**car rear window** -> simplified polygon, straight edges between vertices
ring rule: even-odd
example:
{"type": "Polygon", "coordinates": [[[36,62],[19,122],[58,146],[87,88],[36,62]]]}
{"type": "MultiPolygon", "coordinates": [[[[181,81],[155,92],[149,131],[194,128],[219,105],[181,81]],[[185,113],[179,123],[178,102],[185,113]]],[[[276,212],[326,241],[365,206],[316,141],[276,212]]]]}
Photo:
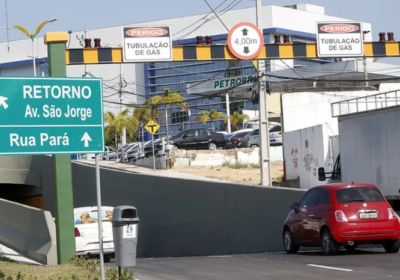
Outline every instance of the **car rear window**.
{"type": "Polygon", "coordinates": [[[272,127],[269,131],[270,132],[277,132],[281,131],[281,126],[274,126],[276,127],[272,127]]]}
{"type": "MultiPolygon", "coordinates": [[[[76,225],[81,224],[86,224],[97,223],[98,221],[98,215],[97,211],[82,211],[84,212],[75,213],[74,216],[75,223],[76,225]]],[[[113,214],[113,210],[111,209],[107,209],[102,211],[102,221],[105,222],[111,222],[113,214]]]]}
{"type": "Polygon", "coordinates": [[[370,187],[356,187],[354,188],[348,188],[336,190],[335,192],[337,199],[338,203],[342,204],[345,203],[369,202],[381,202],[385,201],[378,189],[370,187]]]}
{"type": "Polygon", "coordinates": [[[242,133],[238,133],[233,136],[235,137],[243,137],[250,133],[251,132],[240,132],[242,133]]]}

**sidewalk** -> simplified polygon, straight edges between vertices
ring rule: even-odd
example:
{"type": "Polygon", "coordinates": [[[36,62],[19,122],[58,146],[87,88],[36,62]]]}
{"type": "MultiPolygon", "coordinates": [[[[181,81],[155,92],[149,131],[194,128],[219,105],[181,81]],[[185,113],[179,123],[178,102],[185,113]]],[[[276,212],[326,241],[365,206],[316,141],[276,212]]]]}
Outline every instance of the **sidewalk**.
{"type": "Polygon", "coordinates": [[[22,264],[39,265],[43,265],[41,264],[29,259],[22,256],[13,250],[1,244],[0,245],[0,257],[5,257],[7,258],[15,261],[22,264]]]}
{"type": "MultiPolygon", "coordinates": [[[[127,164],[121,163],[117,163],[114,161],[108,161],[100,160],[100,168],[112,169],[120,171],[143,174],[162,177],[175,178],[186,179],[191,180],[210,181],[214,182],[227,183],[226,181],[219,180],[202,177],[168,170],[161,170],[157,169],[154,171],[153,169],[127,164]]],[[[95,166],[95,160],[88,159],[86,160],[77,160],[73,162],[80,164],[95,166]]]]}

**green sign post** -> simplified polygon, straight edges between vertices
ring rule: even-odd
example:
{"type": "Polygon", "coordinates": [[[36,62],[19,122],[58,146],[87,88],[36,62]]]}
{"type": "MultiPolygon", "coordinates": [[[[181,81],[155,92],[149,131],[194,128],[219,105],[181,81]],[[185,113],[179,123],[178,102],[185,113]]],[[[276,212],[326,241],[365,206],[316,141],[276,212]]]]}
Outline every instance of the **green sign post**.
{"type": "Polygon", "coordinates": [[[36,78],[0,77],[0,155],[62,154],[89,153],[104,153],[104,134],[102,90],[102,79],[66,78],[36,78]]]}

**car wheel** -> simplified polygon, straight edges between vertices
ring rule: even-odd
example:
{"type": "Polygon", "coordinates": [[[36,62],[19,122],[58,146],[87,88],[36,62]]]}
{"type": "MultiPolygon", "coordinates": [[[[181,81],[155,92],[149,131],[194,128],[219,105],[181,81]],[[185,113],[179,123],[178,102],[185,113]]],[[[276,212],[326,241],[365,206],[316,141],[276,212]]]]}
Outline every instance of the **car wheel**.
{"type": "Polygon", "coordinates": [[[108,255],[104,255],[104,262],[109,263],[110,262],[112,257],[111,254],[106,254],[108,255]]]}
{"type": "Polygon", "coordinates": [[[357,249],[357,245],[351,245],[353,246],[348,245],[344,245],[344,249],[345,248],[347,252],[351,253],[355,251],[357,249]]]}
{"type": "Polygon", "coordinates": [[[210,142],[208,145],[209,150],[216,150],[217,149],[217,145],[213,142],[210,142]]]}
{"type": "Polygon", "coordinates": [[[286,253],[290,254],[294,254],[298,252],[299,248],[299,246],[297,246],[294,244],[290,230],[287,228],[286,228],[283,235],[283,242],[286,253]]]}
{"type": "Polygon", "coordinates": [[[321,236],[322,249],[324,254],[327,255],[334,255],[338,253],[339,246],[335,240],[333,238],[329,230],[328,229],[324,229],[321,236]]]}
{"type": "Polygon", "coordinates": [[[384,243],[384,248],[387,253],[397,253],[399,252],[400,244],[400,239],[398,240],[396,240],[390,241],[385,244],[384,243]]]}

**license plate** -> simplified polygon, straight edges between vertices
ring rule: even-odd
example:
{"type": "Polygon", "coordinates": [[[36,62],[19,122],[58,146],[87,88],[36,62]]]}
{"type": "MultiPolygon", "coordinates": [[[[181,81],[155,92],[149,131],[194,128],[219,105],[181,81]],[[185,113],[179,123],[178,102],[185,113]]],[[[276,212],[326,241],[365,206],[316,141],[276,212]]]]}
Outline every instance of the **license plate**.
{"type": "Polygon", "coordinates": [[[232,142],[227,142],[228,145],[232,144],[232,142]]]}
{"type": "Polygon", "coordinates": [[[359,215],[360,219],[364,220],[365,219],[377,219],[378,217],[378,213],[359,213],[359,215]]]}
{"type": "Polygon", "coordinates": [[[270,142],[275,142],[277,140],[273,139],[270,139],[270,142]]]}

